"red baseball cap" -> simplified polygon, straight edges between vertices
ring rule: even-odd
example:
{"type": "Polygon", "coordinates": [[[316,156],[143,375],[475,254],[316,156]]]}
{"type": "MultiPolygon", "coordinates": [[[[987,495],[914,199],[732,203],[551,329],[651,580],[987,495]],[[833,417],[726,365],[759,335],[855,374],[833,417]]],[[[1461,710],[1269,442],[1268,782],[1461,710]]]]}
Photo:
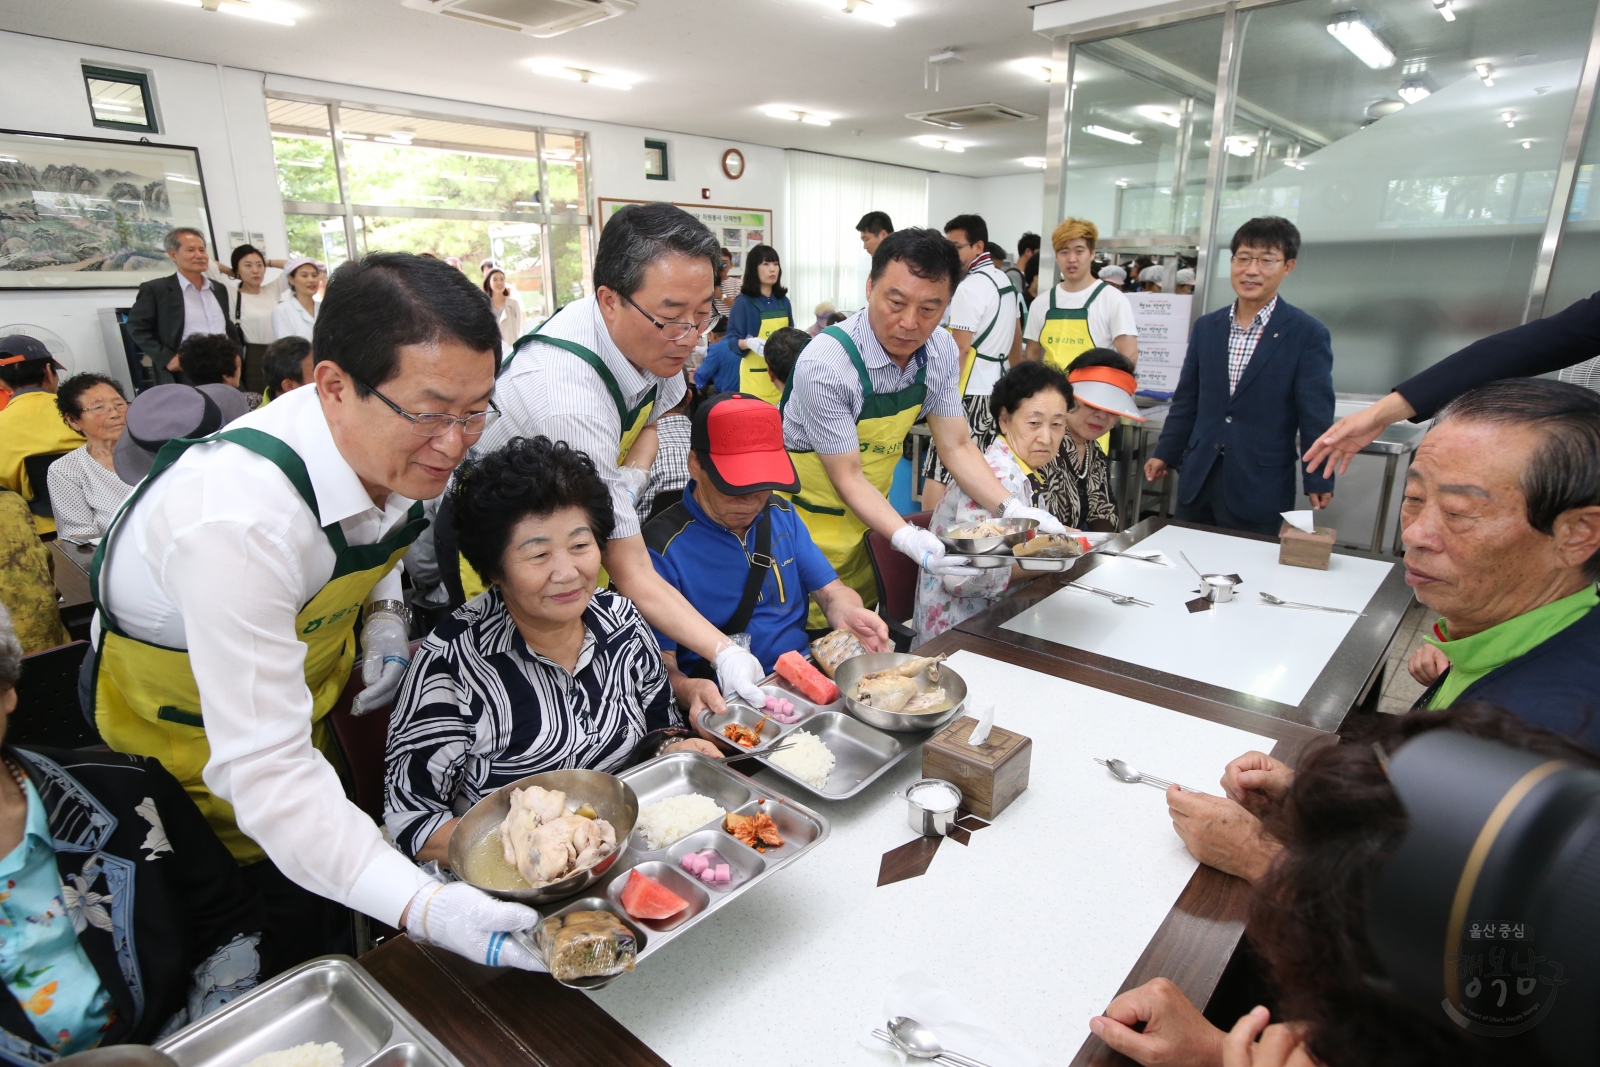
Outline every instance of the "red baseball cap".
{"type": "Polygon", "coordinates": [[[782,416],[776,407],[761,398],[737,392],[726,392],[707,400],[696,411],[691,430],[691,446],[716,489],[732,496],[767,490],[799,491],[800,484],[795,468],[784,446],[782,416]]]}

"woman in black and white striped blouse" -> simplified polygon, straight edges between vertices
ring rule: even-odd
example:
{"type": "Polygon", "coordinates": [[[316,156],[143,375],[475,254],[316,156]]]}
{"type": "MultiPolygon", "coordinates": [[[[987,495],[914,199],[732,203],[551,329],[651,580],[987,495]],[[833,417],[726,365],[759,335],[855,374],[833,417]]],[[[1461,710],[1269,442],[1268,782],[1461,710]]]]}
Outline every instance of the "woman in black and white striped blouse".
{"type": "Polygon", "coordinates": [[[588,456],[542,437],[518,439],[459,468],[451,491],[459,550],[490,587],[435,629],[416,654],[391,713],[388,737],[385,822],[398,848],[419,861],[444,860],[457,817],[490,791],[530,774],[575,767],[613,772],[666,751],[687,748],[718,754],[711,743],[693,738],[676,706],[654,634],[630,600],[595,588],[603,547],[615,526],[610,493],[588,456]]]}

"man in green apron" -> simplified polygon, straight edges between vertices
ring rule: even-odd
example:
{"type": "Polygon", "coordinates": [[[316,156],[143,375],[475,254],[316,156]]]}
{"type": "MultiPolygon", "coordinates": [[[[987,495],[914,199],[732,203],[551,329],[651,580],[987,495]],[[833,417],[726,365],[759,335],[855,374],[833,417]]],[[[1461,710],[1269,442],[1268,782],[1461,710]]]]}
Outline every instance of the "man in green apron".
{"type": "MultiPolygon", "coordinates": [[[[542,435],[587,453],[610,488],[616,524],[603,556],[602,584],[607,578],[657,630],[715,664],[722,693],[738,693],[759,708],[764,698],[758,686],[765,673],[757,659],[708,622],[652,565],[633,502],[645,486],[656,451],[655,418],[676,406],[686,391],[683,368],[697,341],[716,322],[713,300],[720,247],[708,228],[681,209],[662,203],[626,206],[607,221],[598,244],[593,271],[595,294],[569,304],[518,343],[502,370],[494,398],[503,415],[474,447],[474,453],[497,449],[513,437],[542,435]]],[[[721,698],[711,693],[707,699],[715,711],[725,710],[721,698]]],[[[468,596],[473,595],[470,567],[461,581],[468,596]]]]}
{"type": "MultiPolygon", "coordinates": [[[[792,498],[813,537],[841,578],[872,607],[878,598],[862,535],[870,528],[891,539],[894,547],[934,574],[975,574],[964,557],[947,557],[939,539],[930,531],[906,523],[887,499],[905,436],[919,414],[924,415],[945,468],[966,493],[997,516],[1037,518],[1041,530],[1060,533],[1064,528],[1048,512],[1024,506],[1004,489],[971,439],[960,398],[961,359],[950,333],[937,329],[963,273],[956,246],[935,230],[914,228],[893,232],[877,246],[867,288],[867,309],[821,333],[802,353],[788,381],[783,403],[785,438],[802,484],[792,498]]],[[[819,611],[813,611],[812,628],[823,625],[819,611]]]]}
{"type": "Polygon", "coordinates": [[[391,701],[407,665],[407,622],[396,564],[423,525],[419,500],[439,495],[469,446],[491,421],[498,328],[480,291],[443,262],[404,255],[374,255],[337,271],[316,326],[313,388],[296,389],[217,433],[170,441],[113,523],[94,560],[94,717],[111,748],[158,759],[182,783],[265,900],[272,937],[289,960],[350,949],[348,907],[480,962],[535,968],[538,961],[508,935],[537,921],[536,912],[490,898],[464,883],[440,884],[386,843],[371,818],[347,800],[333,761],[325,716],[344,691],[362,647],[363,711],[391,701]]]}

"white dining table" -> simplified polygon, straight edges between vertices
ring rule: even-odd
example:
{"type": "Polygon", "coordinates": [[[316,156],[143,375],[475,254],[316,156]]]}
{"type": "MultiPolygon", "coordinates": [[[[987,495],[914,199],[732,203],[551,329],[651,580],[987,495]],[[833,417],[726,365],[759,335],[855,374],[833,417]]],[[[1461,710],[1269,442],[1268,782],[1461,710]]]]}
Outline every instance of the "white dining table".
{"type": "Polygon", "coordinates": [[[801,862],[752,890],[688,936],[674,941],[591,998],[673,1067],[816,1067],[893,1062],[891,1052],[869,1050],[860,1039],[874,1026],[882,1026],[884,997],[894,980],[913,970],[967,1001],[976,1016],[999,1021],[1009,1039],[1049,1063],[1065,1063],[1089,1035],[1088,1023],[1113,997],[1198,867],[1172,829],[1162,790],[1115,780],[1094,757],[1117,757],[1153,774],[1213,793],[1226,762],[1250,749],[1271,750],[1269,738],[964,651],[949,660],[968,685],[970,708],[993,702],[997,724],[1033,739],[1028,790],[964,845],[945,839],[924,875],[878,887],[882,854],[913,839],[905,801],[893,794],[921,776],[915,753],[857,798],[839,804],[820,801],[764,773],[756,781],[807,802],[831,820],[831,835],[801,862]]]}

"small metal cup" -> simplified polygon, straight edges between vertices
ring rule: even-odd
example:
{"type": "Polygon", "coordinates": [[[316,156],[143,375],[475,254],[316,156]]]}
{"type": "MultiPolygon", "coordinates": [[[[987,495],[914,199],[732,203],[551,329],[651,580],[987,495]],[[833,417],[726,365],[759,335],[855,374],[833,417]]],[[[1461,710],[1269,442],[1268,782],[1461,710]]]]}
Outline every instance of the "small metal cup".
{"type": "Polygon", "coordinates": [[[1231,576],[1214,574],[1202,575],[1201,592],[1202,596],[1214,604],[1229,603],[1233,597],[1236,584],[1231,576]]]}
{"type": "Polygon", "coordinates": [[[924,836],[946,836],[950,828],[955,822],[959,808],[961,795],[959,787],[945,780],[926,778],[910,785],[905,794],[908,803],[910,828],[924,836]],[[928,801],[927,795],[918,798],[919,788],[930,784],[936,784],[946,786],[957,798],[949,808],[928,808],[918,800],[928,801]]]}

